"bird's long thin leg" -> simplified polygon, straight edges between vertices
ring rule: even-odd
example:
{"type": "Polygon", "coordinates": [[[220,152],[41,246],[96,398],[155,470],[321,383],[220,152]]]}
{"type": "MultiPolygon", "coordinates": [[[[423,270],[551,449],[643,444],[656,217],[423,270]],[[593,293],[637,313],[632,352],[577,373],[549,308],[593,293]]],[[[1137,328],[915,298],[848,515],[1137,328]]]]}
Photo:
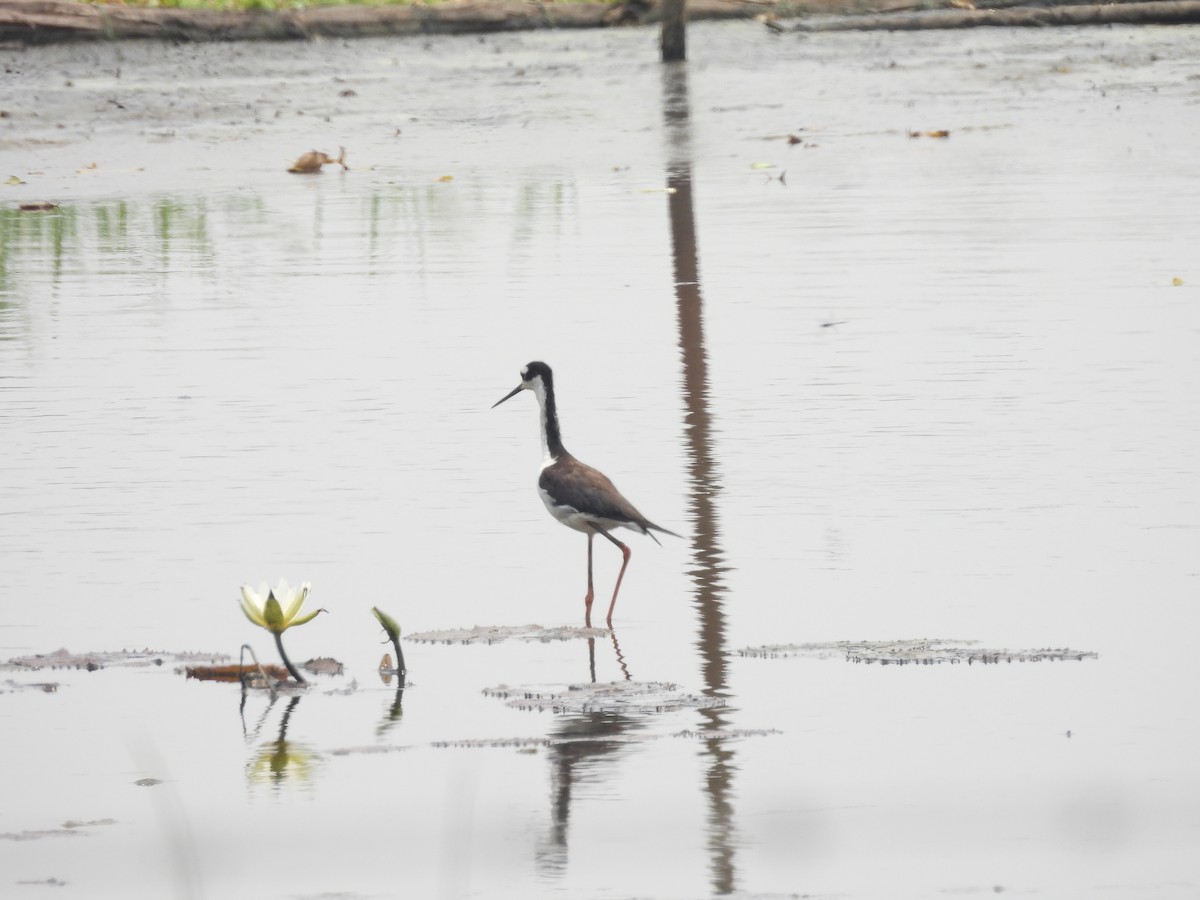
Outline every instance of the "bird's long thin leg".
{"type": "Polygon", "coordinates": [[[591,628],[590,617],[591,608],[594,599],[593,578],[593,533],[588,533],[587,537],[588,541],[588,587],[585,599],[585,626],[591,628]]]}
{"type": "Polygon", "coordinates": [[[593,525],[594,530],[604,536],[613,543],[622,551],[623,563],[619,573],[607,617],[606,622],[611,630],[612,624],[612,617],[622,580],[631,557],[631,551],[629,547],[615,538],[606,531],[593,525]]]}

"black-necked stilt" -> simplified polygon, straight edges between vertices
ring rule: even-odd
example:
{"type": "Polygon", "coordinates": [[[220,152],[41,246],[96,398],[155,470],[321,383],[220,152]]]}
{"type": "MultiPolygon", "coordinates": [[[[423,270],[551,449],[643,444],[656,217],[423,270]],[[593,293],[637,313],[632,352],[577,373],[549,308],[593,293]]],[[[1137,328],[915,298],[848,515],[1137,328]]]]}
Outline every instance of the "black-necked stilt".
{"type": "Polygon", "coordinates": [[[532,390],[539,401],[543,460],[538,483],[538,492],[550,514],[564,525],[588,535],[588,588],[585,600],[585,623],[590,628],[590,612],[594,596],[592,568],[592,539],[597,532],[621,549],[623,558],[606,621],[611,629],[613,611],[624,574],[631,556],[631,549],[610,533],[614,528],[625,527],[648,535],[658,543],[652,530],[675,536],[681,536],[649,521],[619,492],[607,476],[573,457],[563,446],[557,414],[552,372],[547,363],[534,361],[525,366],[521,373],[521,383],[492,407],[497,406],[524,390],[532,390]]]}

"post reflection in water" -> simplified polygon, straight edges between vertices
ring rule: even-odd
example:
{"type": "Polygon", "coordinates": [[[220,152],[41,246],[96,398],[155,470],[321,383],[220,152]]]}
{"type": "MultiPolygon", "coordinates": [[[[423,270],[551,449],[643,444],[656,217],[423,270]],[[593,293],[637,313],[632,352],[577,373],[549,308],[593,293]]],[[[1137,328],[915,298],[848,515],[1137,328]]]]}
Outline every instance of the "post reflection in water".
{"type": "MultiPolygon", "coordinates": [[[[716,504],[721,485],[712,450],[708,365],[704,340],[703,309],[692,190],[690,111],[687,62],[663,65],[663,110],[668,149],[667,184],[680,347],[684,371],[684,396],[691,507],[694,523],[691,544],[695,565],[690,574],[695,584],[695,604],[699,617],[697,645],[703,662],[703,691],[707,697],[728,698],[723,602],[725,565],[719,543],[716,504]]],[[[732,790],[735,754],[726,741],[711,739],[704,744],[708,760],[704,787],[709,799],[709,849],[713,892],[727,895],[735,890],[735,864],[733,851],[732,790]]],[[[729,708],[701,709],[701,732],[727,729],[729,722],[729,708]]]]}
{"type": "MultiPolygon", "coordinates": [[[[689,573],[695,584],[695,604],[699,617],[697,644],[703,664],[703,694],[714,699],[728,699],[723,598],[725,565],[719,542],[716,507],[720,484],[712,449],[708,367],[704,341],[703,310],[693,204],[688,90],[686,62],[663,66],[664,116],[668,147],[667,179],[675,290],[683,365],[691,512],[695,523],[691,543],[695,565],[689,573]]],[[[598,712],[560,718],[548,751],[551,768],[551,828],[537,848],[537,867],[545,877],[564,874],[568,863],[568,827],[573,788],[588,776],[596,780],[601,762],[628,743],[628,734],[641,726],[636,718],[616,713],[598,712]]],[[[702,742],[707,759],[702,788],[708,799],[708,845],[713,893],[730,894],[736,890],[732,789],[736,755],[726,739],[714,738],[702,742]]],[[[729,707],[701,710],[700,733],[721,732],[729,728],[729,707]]],[[[617,660],[627,680],[632,678],[614,632],[610,632],[617,660]]],[[[595,638],[589,638],[589,675],[595,683],[595,638]]]]}

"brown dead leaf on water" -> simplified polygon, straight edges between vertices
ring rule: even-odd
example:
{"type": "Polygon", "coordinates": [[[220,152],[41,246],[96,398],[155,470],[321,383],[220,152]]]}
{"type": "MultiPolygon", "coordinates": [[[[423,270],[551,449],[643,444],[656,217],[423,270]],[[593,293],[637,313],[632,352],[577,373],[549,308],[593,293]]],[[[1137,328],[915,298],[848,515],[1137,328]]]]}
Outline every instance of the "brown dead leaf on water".
{"type": "Polygon", "coordinates": [[[942,129],[940,130],[934,130],[920,131],[912,130],[908,131],[908,137],[912,139],[923,137],[927,137],[937,139],[948,139],[951,133],[949,130],[942,129]]]}
{"type": "MultiPolygon", "coordinates": [[[[212,665],[188,666],[185,670],[186,677],[190,679],[226,682],[238,682],[243,678],[258,674],[258,666],[230,664],[232,665],[212,665]]],[[[269,677],[281,681],[287,680],[289,673],[284,667],[275,665],[264,665],[262,668],[269,677]]]]}
{"type": "Polygon", "coordinates": [[[296,174],[315,174],[321,172],[323,166],[328,164],[341,165],[344,171],[348,171],[348,167],[345,162],[346,152],[344,147],[339,147],[339,155],[335,159],[321,151],[311,150],[301,155],[287,171],[296,174]]]}

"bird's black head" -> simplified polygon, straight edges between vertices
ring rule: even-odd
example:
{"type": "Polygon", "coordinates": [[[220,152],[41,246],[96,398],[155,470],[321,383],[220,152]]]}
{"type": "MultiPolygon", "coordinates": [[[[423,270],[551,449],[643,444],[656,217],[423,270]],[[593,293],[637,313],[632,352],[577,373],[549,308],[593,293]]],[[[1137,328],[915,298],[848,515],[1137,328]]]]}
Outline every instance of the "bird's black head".
{"type": "Polygon", "coordinates": [[[509,393],[493,404],[493,408],[504,402],[524,390],[532,390],[537,391],[537,384],[541,384],[543,390],[549,390],[552,379],[552,371],[545,362],[535,361],[527,364],[521,371],[521,383],[509,393]]]}
{"type": "Polygon", "coordinates": [[[522,369],[521,378],[523,383],[528,383],[533,381],[537,377],[541,377],[544,383],[549,383],[552,378],[552,372],[550,367],[546,363],[539,361],[534,361],[529,363],[522,369]]]}

